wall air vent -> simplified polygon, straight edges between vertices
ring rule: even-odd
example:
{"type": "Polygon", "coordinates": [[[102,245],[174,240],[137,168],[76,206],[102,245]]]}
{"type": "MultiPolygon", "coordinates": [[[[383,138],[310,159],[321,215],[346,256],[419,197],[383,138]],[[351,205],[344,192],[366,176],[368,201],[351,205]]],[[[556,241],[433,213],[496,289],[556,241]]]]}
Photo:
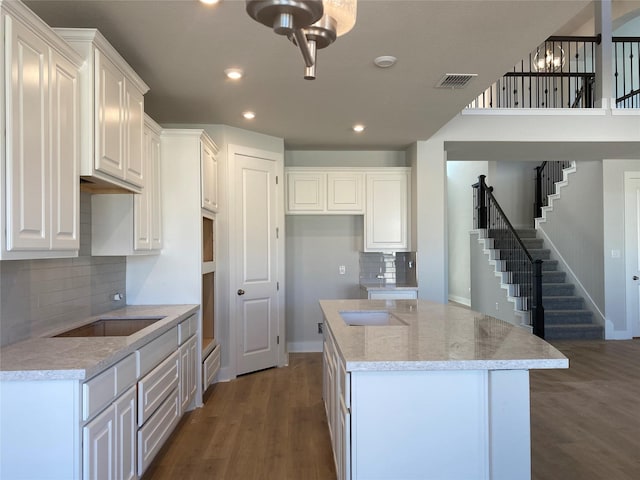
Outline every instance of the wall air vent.
{"type": "Polygon", "coordinates": [[[476,74],[469,74],[447,73],[440,80],[436,85],[436,88],[454,89],[458,89],[465,88],[472,79],[478,75],[476,74]]]}

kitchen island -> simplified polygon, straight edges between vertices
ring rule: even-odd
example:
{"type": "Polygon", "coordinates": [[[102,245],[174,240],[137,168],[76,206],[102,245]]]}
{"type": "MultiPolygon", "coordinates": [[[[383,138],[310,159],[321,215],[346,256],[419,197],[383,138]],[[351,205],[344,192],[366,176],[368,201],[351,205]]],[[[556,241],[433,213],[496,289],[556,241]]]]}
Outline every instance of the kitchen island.
{"type": "Polygon", "coordinates": [[[320,302],[325,319],[323,392],[339,479],[394,479],[525,480],[530,478],[530,442],[529,369],[568,368],[568,359],[549,344],[523,329],[494,318],[462,308],[419,300],[324,300],[320,302]]]}

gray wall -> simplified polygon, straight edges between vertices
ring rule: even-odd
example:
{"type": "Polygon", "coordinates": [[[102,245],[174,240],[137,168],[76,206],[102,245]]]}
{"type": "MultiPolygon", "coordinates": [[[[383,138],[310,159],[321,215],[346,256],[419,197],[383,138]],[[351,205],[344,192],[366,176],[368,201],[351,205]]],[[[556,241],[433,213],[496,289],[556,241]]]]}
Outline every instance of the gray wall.
{"type": "Polygon", "coordinates": [[[489,261],[489,256],[484,250],[484,243],[479,237],[479,233],[473,232],[467,238],[470,255],[471,272],[470,276],[471,292],[471,299],[470,306],[472,310],[489,315],[516,325],[521,325],[521,321],[516,315],[514,309],[515,304],[508,300],[507,290],[501,287],[501,278],[495,274],[495,265],[489,261]]]}
{"type": "Polygon", "coordinates": [[[80,252],[78,258],[30,260],[12,260],[0,262],[0,346],[2,346],[62,328],[84,318],[124,306],[127,300],[113,301],[112,297],[116,292],[125,293],[125,282],[126,264],[125,257],[91,257],[91,196],[82,192],[81,199],[80,252]]]}
{"type": "Polygon", "coordinates": [[[359,253],[362,249],[363,241],[363,217],[351,215],[330,216],[290,215],[286,217],[286,281],[287,285],[286,296],[287,339],[289,351],[322,351],[322,336],[317,333],[317,323],[324,321],[318,302],[322,299],[338,299],[359,298],[359,253]],[[344,265],[346,269],[345,275],[339,275],[339,265],[344,265]]]}
{"type": "Polygon", "coordinates": [[[471,301],[469,232],[473,229],[473,202],[471,185],[477,182],[479,175],[487,175],[488,167],[488,161],[447,161],[448,232],[449,254],[448,260],[449,264],[449,299],[469,306],[471,301]]]}
{"type": "MultiPolygon", "coordinates": [[[[322,314],[318,304],[319,299],[359,298],[359,252],[363,250],[363,216],[337,215],[287,215],[286,220],[286,303],[287,339],[289,351],[322,351],[322,336],[317,333],[317,323],[322,322],[322,314]],[[339,275],[338,270],[339,265],[346,265],[346,275],[339,275]]],[[[332,167],[396,167],[407,166],[406,152],[394,151],[285,151],[285,166],[332,167]]]]}
{"type": "Polygon", "coordinates": [[[487,178],[486,180],[489,185],[494,187],[494,195],[509,220],[515,228],[533,228],[533,207],[535,191],[534,176],[534,168],[542,163],[543,159],[535,162],[515,161],[493,161],[489,162],[487,178]]]}
{"type": "Polygon", "coordinates": [[[626,316],[626,284],[628,280],[626,274],[624,215],[625,208],[624,189],[624,172],[640,172],[640,158],[636,160],[603,160],[602,180],[604,219],[604,256],[605,304],[606,331],[608,339],[631,338],[632,328],[626,316]],[[621,252],[620,258],[612,258],[611,253],[614,249],[621,252]]]}
{"type": "Polygon", "coordinates": [[[541,222],[539,228],[545,239],[545,248],[552,248],[552,257],[560,260],[560,268],[568,273],[568,281],[576,284],[578,294],[586,294],[586,301],[595,305],[597,317],[599,312],[604,312],[603,209],[602,161],[578,161],[575,173],[569,175],[568,185],[560,190],[560,197],[552,202],[553,210],[546,213],[546,222],[541,222]]]}

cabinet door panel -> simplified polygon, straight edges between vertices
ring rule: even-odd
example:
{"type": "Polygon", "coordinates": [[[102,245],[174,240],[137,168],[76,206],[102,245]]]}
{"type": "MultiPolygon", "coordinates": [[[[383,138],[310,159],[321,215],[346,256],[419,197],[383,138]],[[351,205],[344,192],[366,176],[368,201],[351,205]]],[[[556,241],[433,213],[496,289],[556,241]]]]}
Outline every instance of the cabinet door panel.
{"type": "MultiPolygon", "coordinates": [[[[140,194],[136,194],[133,199],[134,203],[134,250],[147,250],[151,248],[151,239],[149,210],[152,200],[153,202],[151,189],[147,186],[140,194]]],[[[153,133],[148,129],[144,129],[144,146],[146,161],[150,161],[149,157],[151,154],[151,140],[153,133]]]]}
{"type": "Polygon", "coordinates": [[[95,135],[96,148],[95,169],[111,175],[120,179],[125,179],[124,146],[124,76],[114,64],[98,51],[96,49],[95,60],[95,79],[97,83],[95,105],[96,110],[95,135]]]}
{"type": "Polygon", "coordinates": [[[11,95],[7,96],[8,121],[6,126],[9,143],[6,157],[7,193],[7,250],[48,250],[50,245],[48,199],[50,190],[49,179],[49,156],[48,133],[49,126],[48,113],[48,62],[49,56],[47,44],[18,22],[7,18],[7,26],[10,33],[11,48],[7,52],[11,58],[11,95]]]}
{"type": "Polygon", "coordinates": [[[79,96],[78,73],[76,68],[56,52],[52,52],[51,61],[51,103],[51,189],[52,203],[51,207],[52,245],[53,250],[77,250],[79,246],[79,129],[78,121],[79,117],[78,102],[79,96]]]}
{"type": "Polygon", "coordinates": [[[116,479],[129,480],[136,478],[136,446],[137,442],[136,437],[137,430],[136,415],[136,387],[132,387],[115,402],[116,436],[117,434],[116,449],[116,479]]]}
{"type": "Polygon", "coordinates": [[[216,213],[218,209],[217,190],[217,162],[214,151],[206,144],[202,143],[202,150],[202,208],[209,210],[216,213]]]}
{"type": "Polygon", "coordinates": [[[329,172],[327,175],[328,189],[327,206],[327,211],[338,213],[360,214],[364,213],[364,174],[353,172],[329,172]]]}
{"type": "Polygon", "coordinates": [[[115,407],[110,407],[105,411],[89,423],[83,429],[83,480],[116,480],[116,475],[115,420],[115,407]]]}
{"type": "Polygon", "coordinates": [[[287,184],[287,208],[286,213],[320,213],[325,211],[326,174],[321,172],[307,172],[303,173],[295,172],[286,174],[287,184]]]}
{"type": "Polygon", "coordinates": [[[151,248],[157,250],[161,249],[163,240],[162,229],[162,206],[161,183],[160,148],[160,140],[157,135],[152,135],[149,143],[150,152],[149,165],[152,171],[147,175],[148,181],[145,190],[149,189],[151,194],[151,202],[149,210],[150,222],[151,248]]]}
{"type": "Polygon", "coordinates": [[[144,141],[144,102],[143,95],[133,88],[129,86],[125,91],[125,125],[126,165],[125,179],[130,183],[141,187],[145,187],[145,165],[143,149],[144,141]]]}
{"type": "Polygon", "coordinates": [[[367,201],[365,219],[365,251],[405,250],[409,248],[409,173],[381,173],[367,175],[367,201]]]}

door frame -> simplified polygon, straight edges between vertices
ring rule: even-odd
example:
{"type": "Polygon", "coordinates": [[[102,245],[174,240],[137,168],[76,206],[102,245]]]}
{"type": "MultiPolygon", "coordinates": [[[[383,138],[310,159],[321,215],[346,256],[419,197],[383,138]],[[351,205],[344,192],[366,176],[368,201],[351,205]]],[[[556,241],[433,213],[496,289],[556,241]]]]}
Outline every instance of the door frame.
{"type": "MultiPolygon", "coordinates": [[[[640,172],[625,172],[624,177],[623,198],[624,212],[624,258],[625,262],[624,269],[625,279],[624,283],[625,287],[625,316],[627,320],[627,327],[631,337],[636,337],[640,336],[640,318],[632,318],[632,308],[638,308],[632,301],[630,297],[634,294],[633,291],[639,288],[636,282],[630,280],[635,270],[630,266],[631,258],[630,251],[634,246],[631,241],[635,237],[630,224],[627,220],[630,216],[631,212],[628,211],[628,198],[630,194],[631,181],[640,181],[640,172]]],[[[640,225],[636,225],[636,232],[640,231],[640,225]]],[[[637,217],[640,217],[640,212],[636,212],[637,217]]],[[[640,235],[640,233],[636,233],[635,235],[640,235]]],[[[637,243],[640,239],[636,239],[637,243]]],[[[640,297],[637,301],[640,302],[640,297]]]]}
{"type": "Polygon", "coordinates": [[[238,257],[237,238],[238,220],[233,214],[235,206],[236,185],[235,170],[235,158],[237,154],[274,161],[276,165],[276,174],[278,181],[276,188],[276,226],[279,230],[276,246],[276,276],[279,283],[279,289],[277,293],[277,329],[280,341],[277,347],[277,367],[288,365],[288,354],[286,350],[285,295],[286,288],[285,281],[285,244],[284,187],[284,155],[281,153],[232,144],[228,144],[227,149],[228,171],[228,222],[229,282],[228,286],[229,318],[229,357],[231,378],[235,378],[237,374],[238,337],[237,333],[238,315],[236,298],[238,257]]]}

